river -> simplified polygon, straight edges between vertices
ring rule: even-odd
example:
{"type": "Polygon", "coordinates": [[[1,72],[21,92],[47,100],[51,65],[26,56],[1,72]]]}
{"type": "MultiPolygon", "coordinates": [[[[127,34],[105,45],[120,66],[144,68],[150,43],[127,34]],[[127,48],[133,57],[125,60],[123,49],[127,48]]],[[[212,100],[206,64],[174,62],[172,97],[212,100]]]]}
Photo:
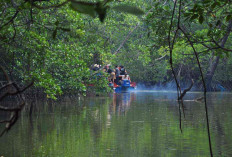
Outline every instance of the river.
{"type": "MultiPolygon", "coordinates": [[[[182,112],[182,128],[183,132],[181,134],[179,123],[180,125],[178,104],[176,101],[176,92],[169,91],[163,92],[144,90],[131,93],[114,94],[108,97],[87,97],[73,100],[65,99],[60,102],[50,102],[36,101],[35,111],[30,119],[25,111],[15,126],[6,134],[0,138],[0,156],[9,157],[13,156],[18,157],[44,156],[55,157],[100,157],[104,156],[127,157],[157,157],[180,157],[203,156],[210,156],[209,151],[208,140],[204,107],[204,103],[193,101],[192,100],[203,95],[201,93],[193,92],[186,95],[184,103],[185,105],[185,119],[182,112]]],[[[208,103],[210,127],[212,141],[212,145],[214,156],[232,156],[232,93],[207,93],[208,103]]]]}

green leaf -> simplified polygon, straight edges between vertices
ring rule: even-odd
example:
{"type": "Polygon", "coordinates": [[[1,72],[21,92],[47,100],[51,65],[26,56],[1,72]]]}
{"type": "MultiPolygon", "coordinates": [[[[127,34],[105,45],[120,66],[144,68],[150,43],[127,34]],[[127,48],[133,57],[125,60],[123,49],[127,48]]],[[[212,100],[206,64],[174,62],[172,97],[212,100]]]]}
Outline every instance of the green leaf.
{"type": "Polygon", "coordinates": [[[232,15],[228,15],[226,18],[226,20],[227,22],[232,19],[232,15]]]}
{"type": "Polygon", "coordinates": [[[227,51],[223,52],[226,54],[226,57],[229,57],[229,52],[227,51]]]}
{"type": "Polygon", "coordinates": [[[57,20],[55,23],[56,27],[57,26],[59,25],[59,21],[57,20]]]}
{"type": "Polygon", "coordinates": [[[170,7],[166,5],[167,6],[165,6],[162,8],[167,11],[171,8],[170,7]]]}
{"type": "Polygon", "coordinates": [[[198,10],[198,12],[201,16],[203,13],[204,11],[205,10],[199,7],[198,10]]]}
{"type": "Polygon", "coordinates": [[[203,3],[206,4],[211,2],[211,0],[203,0],[203,3]]]}
{"type": "Polygon", "coordinates": [[[136,7],[125,5],[118,5],[120,6],[116,6],[111,9],[113,9],[120,12],[123,12],[135,15],[143,15],[144,13],[142,10],[136,7]]]}
{"type": "Polygon", "coordinates": [[[183,17],[188,17],[192,15],[193,14],[189,12],[187,13],[182,14],[185,16],[183,17]]]}
{"type": "Polygon", "coordinates": [[[61,30],[66,32],[70,32],[71,31],[70,28],[66,28],[60,27],[61,30]]]}
{"type": "Polygon", "coordinates": [[[106,0],[102,3],[105,5],[108,3],[112,2],[114,0],[106,0]]]}
{"type": "Polygon", "coordinates": [[[199,15],[198,14],[194,14],[190,19],[190,20],[194,20],[194,19],[198,18],[199,15]]]}
{"type": "Polygon", "coordinates": [[[222,23],[221,22],[219,19],[216,24],[216,26],[218,26],[222,23]]]}
{"type": "Polygon", "coordinates": [[[207,36],[211,36],[211,29],[209,29],[207,35],[207,36]]]}
{"type": "Polygon", "coordinates": [[[87,14],[93,17],[95,17],[96,13],[95,9],[96,5],[96,3],[85,2],[71,1],[70,7],[75,11],[78,11],[76,12],[87,14]]]}
{"type": "Polygon", "coordinates": [[[211,6],[212,10],[213,9],[218,5],[218,6],[221,5],[217,2],[214,2],[211,6]]]}
{"type": "Polygon", "coordinates": [[[199,23],[202,24],[204,20],[204,18],[201,14],[199,17],[199,23]]]}
{"type": "Polygon", "coordinates": [[[53,32],[52,36],[54,40],[56,38],[57,32],[57,27],[53,32]]]}
{"type": "Polygon", "coordinates": [[[198,7],[198,4],[195,4],[193,8],[194,11],[196,11],[198,7]]]}

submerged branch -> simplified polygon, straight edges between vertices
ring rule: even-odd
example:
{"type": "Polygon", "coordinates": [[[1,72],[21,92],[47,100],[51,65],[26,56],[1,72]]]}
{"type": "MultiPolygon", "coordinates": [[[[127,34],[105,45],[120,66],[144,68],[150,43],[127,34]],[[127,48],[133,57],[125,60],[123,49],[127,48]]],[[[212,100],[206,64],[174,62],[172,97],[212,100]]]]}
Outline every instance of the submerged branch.
{"type": "Polygon", "coordinates": [[[194,54],[196,58],[199,70],[200,70],[201,78],[203,84],[204,90],[204,98],[205,108],[206,118],[207,126],[208,138],[209,142],[210,152],[211,157],[213,157],[213,153],[212,149],[211,138],[209,124],[208,111],[206,97],[206,92],[207,92],[205,80],[203,74],[203,73],[200,62],[197,51],[196,50],[192,42],[186,32],[180,27],[179,28],[184,35],[186,37],[194,52],[194,54]]]}
{"type": "Polygon", "coordinates": [[[181,93],[180,97],[177,99],[182,100],[184,96],[185,96],[188,91],[190,91],[194,83],[194,82],[193,78],[191,81],[192,81],[190,86],[186,89],[182,92],[184,93],[181,93]]]}
{"type": "MultiPolygon", "coordinates": [[[[168,36],[169,48],[170,59],[169,60],[171,68],[172,73],[174,77],[175,82],[177,87],[177,95],[178,99],[181,93],[181,88],[178,82],[177,77],[174,70],[173,63],[173,51],[175,40],[177,36],[178,30],[179,30],[178,25],[175,31],[175,32],[172,42],[171,39],[171,33],[174,17],[175,12],[177,3],[177,0],[174,3],[174,5],[172,13],[171,24],[170,24],[168,36]]],[[[180,121],[179,127],[181,131],[182,134],[181,116],[181,108],[180,106],[182,105],[183,114],[184,112],[183,102],[182,100],[180,105],[180,101],[178,101],[179,107],[179,123],[180,121]]],[[[179,12],[178,19],[179,20],[180,18],[180,14],[179,12]]],[[[181,6],[180,4],[179,9],[180,11],[181,6]]],[[[180,2],[181,4],[181,1],[180,2]]],[[[184,115],[185,117],[185,114],[184,115]]]]}
{"type": "MultiPolygon", "coordinates": [[[[210,132],[209,125],[208,111],[207,107],[206,96],[207,89],[206,91],[206,85],[203,74],[197,51],[196,50],[194,46],[192,40],[191,42],[190,38],[181,26],[180,24],[181,10],[181,0],[179,2],[179,11],[177,27],[172,42],[171,41],[171,31],[173,23],[174,15],[175,13],[177,0],[175,1],[174,2],[174,9],[173,7],[171,22],[169,30],[168,39],[169,43],[170,59],[170,63],[172,72],[177,86],[177,90],[179,107],[180,109],[180,102],[182,105],[183,112],[184,114],[184,109],[183,98],[187,92],[191,89],[193,84],[193,79],[191,86],[182,93],[181,90],[179,83],[177,80],[176,75],[174,71],[172,59],[172,52],[175,41],[175,39],[177,35],[178,30],[180,30],[184,35],[187,40],[191,46],[194,52],[194,54],[196,58],[199,70],[200,70],[201,79],[203,84],[204,90],[204,99],[206,116],[207,124],[207,129],[209,144],[210,149],[210,153],[211,157],[213,157],[213,153],[212,149],[210,132]]],[[[181,128],[181,116],[180,118],[180,130],[181,128]]]]}

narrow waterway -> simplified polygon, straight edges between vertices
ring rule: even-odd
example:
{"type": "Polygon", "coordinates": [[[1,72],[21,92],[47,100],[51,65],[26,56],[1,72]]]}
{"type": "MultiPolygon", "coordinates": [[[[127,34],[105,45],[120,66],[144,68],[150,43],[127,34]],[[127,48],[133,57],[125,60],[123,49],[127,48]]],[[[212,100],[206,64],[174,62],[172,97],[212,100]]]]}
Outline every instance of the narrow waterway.
{"type": "MultiPolygon", "coordinates": [[[[179,126],[179,114],[178,105],[176,101],[176,92],[138,91],[133,93],[128,93],[114,94],[109,97],[89,97],[72,100],[67,99],[61,102],[54,103],[37,101],[34,108],[35,112],[30,120],[25,111],[22,115],[20,119],[10,132],[0,138],[0,156],[9,157],[13,156],[18,157],[24,156],[29,157],[33,156],[70,157],[100,157],[104,156],[127,157],[143,157],[147,156],[156,157],[176,157],[209,156],[209,150],[204,107],[202,102],[191,101],[196,98],[202,96],[202,93],[188,93],[185,98],[185,118],[182,116],[182,126],[183,132],[181,133],[179,126]]],[[[232,93],[208,93],[208,99],[209,117],[211,134],[212,138],[213,152],[215,156],[232,156],[232,93]]]]}

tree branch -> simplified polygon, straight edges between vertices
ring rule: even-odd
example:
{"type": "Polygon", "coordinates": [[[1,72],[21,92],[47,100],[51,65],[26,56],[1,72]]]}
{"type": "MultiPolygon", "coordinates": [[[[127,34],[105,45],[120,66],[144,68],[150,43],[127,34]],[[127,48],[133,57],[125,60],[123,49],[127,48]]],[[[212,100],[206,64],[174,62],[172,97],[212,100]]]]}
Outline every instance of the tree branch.
{"type": "Polygon", "coordinates": [[[178,99],[181,100],[182,100],[186,93],[191,90],[192,87],[194,83],[194,82],[193,78],[191,81],[192,81],[190,86],[188,87],[190,88],[185,89],[178,99]]]}
{"type": "MultiPolygon", "coordinates": [[[[134,27],[127,35],[123,41],[119,46],[115,52],[113,53],[115,56],[124,45],[130,37],[132,33],[136,30],[140,23],[138,22],[134,27]]],[[[150,11],[154,9],[154,7],[153,7],[149,10],[148,11],[145,15],[145,18],[147,16],[150,11]]]]}
{"type": "Polygon", "coordinates": [[[209,142],[210,152],[211,157],[213,157],[213,154],[211,142],[210,130],[209,125],[208,110],[207,106],[206,95],[207,90],[206,89],[206,85],[203,74],[201,66],[199,59],[198,54],[192,42],[189,37],[183,29],[179,26],[179,28],[187,39],[193,50],[197,61],[198,66],[200,71],[202,83],[203,83],[204,91],[204,98],[205,108],[206,116],[207,126],[208,138],[209,142]]]}
{"type": "Polygon", "coordinates": [[[23,93],[23,92],[34,84],[34,82],[33,80],[30,84],[25,87],[21,89],[17,86],[17,84],[13,82],[9,84],[7,84],[7,86],[2,87],[0,90],[1,92],[2,88],[10,87],[8,86],[13,85],[14,88],[16,88],[16,91],[12,92],[8,91],[6,92],[1,96],[0,97],[0,101],[1,101],[6,97],[10,95],[12,96],[23,93]]]}
{"type": "Polygon", "coordinates": [[[27,89],[33,85],[34,81],[33,80],[30,84],[23,88],[19,88],[19,86],[15,83],[11,81],[7,73],[3,67],[1,65],[0,68],[4,74],[5,77],[8,83],[0,88],[0,91],[4,91],[2,90],[4,89],[8,90],[1,96],[0,97],[0,101],[2,101],[6,96],[13,95],[18,95],[22,101],[21,104],[15,107],[9,107],[1,106],[0,104],[0,110],[3,111],[8,112],[12,112],[12,115],[10,119],[8,120],[4,120],[0,121],[0,123],[6,123],[5,128],[1,133],[0,136],[1,136],[6,132],[10,130],[13,125],[17,122],[19,115],[19,111],[20,113],[25,105],[25,101],[22,95],[23,92],[27,89]],[[13,93],[10,88],[12,86],[14,89],[13,93]]]}
{"type": "Polygon", "coordinates": [[[4,27],[13,22],[15,18],[16,18],[19,12],[19,10],[16,10],[15,14],[13,15],[11,19],[0,27],[0,30],[4,27]]]}

